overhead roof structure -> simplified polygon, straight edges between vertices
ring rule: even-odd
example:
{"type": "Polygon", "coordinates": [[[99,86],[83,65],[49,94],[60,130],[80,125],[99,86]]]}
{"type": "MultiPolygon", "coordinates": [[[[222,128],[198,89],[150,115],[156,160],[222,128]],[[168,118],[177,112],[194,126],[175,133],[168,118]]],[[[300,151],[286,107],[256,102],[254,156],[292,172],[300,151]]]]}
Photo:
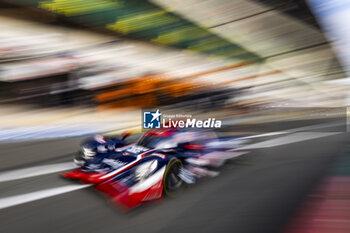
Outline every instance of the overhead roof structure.
{"type": "MultiPolygon", "coordinates": [[[[92,28],[97,28],[109,31],[115,36],[101,34],[101,41],[92,44],[111,43],[104,53],[100,48],[83,49],[78,52],[94,59],[96,53],[108,57],[108,61],[124,65],[132,69],[161,71],[176,77],[186,77],[204,81],[210,85],[222,84],[240,88],[250,88],[245,95],[240,96],[240,100],[247,103],[262,102],[290,101],[300,105],[313,104],[327,104],[331,106],[343,97],[345,91],[340,87],[330,87],[325,81],[343,78],[345,74],[325,36],[312,19],[305,20],[292,1],[275,0],[271,1],[259,0],[191,0],[187,1],[175,0],[130,0],[126,1],[116,0],[49,0],[45,1],[29,0],[11,0],[19,5],[28,6],[64,19],[68,22],[92,28]],[[122,35],[126,38],[136,38],[152,43],[165,45],[168,47],[162,47],[130,40],[114,43],[122,35]],[[107,50],[119,49],[119,46],[129,48],[116,53],[107,50]]],[[[89,37],[100,38],[100,34],[83,32],[83,30],[67,29],[63,35],[70,40],[60,40],[60,49],[80,47],[79,43],[89,37]],[[71,41],[75,42],[73,47],[71,41]]],[[[57,26],[46,25],[46,32],[58,31],[57,26]]],[[[10,27],[6,30],[11,31],[10,27]]]]}
{"type": "Polygon", "coordinates": [[[331,46],[327,38],[310,12],[304,0],[205,0],[190,0],[185,2],[180,0],[150,0],[154,3],[177,14],[219,36],[244,47],[261,57],[263,62],[261,66],[262,70],[268,69],[283,71],[278,74],[258,76],[262,78],[249,80],[251,86],[256,86],[255,92],[246,98],[258,99],[268,99],[272,96],[278,96],[286,100],[296,97],[302,106],[309,98],[311,103],[320,96],[324,99],[331,99],[340,94],[341,86],[338,93],[330,91],[333,87],[326,85],[328,81],[346,77],[346,74],[331,46]],[[281,81],[276,82],[275,78],[281,81]]]}
{"type": "Polygon", "coordinates": [[[23,0],[14,0],[10,2],[28,6],[35,7],[63,16],[74,22],[91,27],[103,28],[124,35],[131,37],[149,41],[154,43],[182,49],[204,53],[212,56],[249,62],[256,62],[262,60],[257,54],[248,50],[240,45],[215,34],[170,11],[148,1],[142,0],[128,0],[126,1],[118,0],[23,0]]]}

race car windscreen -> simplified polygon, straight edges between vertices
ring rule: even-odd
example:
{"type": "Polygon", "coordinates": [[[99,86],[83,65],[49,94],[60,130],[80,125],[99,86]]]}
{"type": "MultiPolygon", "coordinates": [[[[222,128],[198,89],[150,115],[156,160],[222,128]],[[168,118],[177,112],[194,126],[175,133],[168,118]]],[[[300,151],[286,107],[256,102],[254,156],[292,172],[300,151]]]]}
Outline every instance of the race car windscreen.
{"type": "Polygon", "coordinates": [[[159,137],[151,135],[147,135],[142,137],[141,137],[137,143],[137,145],[139,145],[145,147],[154,149],[169,148],[175,148],[177,145],[177,143],[172,140],[172,137],[159,137]]]}

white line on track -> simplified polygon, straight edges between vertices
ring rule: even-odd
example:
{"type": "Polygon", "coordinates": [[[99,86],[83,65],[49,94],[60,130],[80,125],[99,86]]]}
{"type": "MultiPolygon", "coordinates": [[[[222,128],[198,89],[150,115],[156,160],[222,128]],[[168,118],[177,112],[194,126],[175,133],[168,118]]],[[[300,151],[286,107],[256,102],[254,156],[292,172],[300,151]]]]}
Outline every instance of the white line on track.
{"type": "Polygon", "coordinates": [[[81,189],[91,186],[90,184],[85,184],[87,185],[71,185],[63,186],[55,188],[43,190],[32,192],[30,193],[17,195],[3,198],[0,199],[0,209],[3,209],[30,202],[50,197],[81,189]]]}
{"type": "Polygon", "coordinates": [[[344,122],[334,122],[330,123],[325,123],[313,125],[305,126],[296,128],[288,129],[284,131],[279,131],[271,132],[255,135],[243,137],[240,139],[248,139],[255,138],[272,136],[286,134],[290,133],[294,133],[302,131],[308,131],[325,128],[332,127],[340,126],[343,125],[345,126],[344,122]]]}
{"type": "Polygon", "coordinates": [[[239,148],[239,150],[247,150],[252,149],[267,148],[284,145],[303,141],[308,140],[324,137],[340,134],[340,132],[300,132],[296,133],[284,136],[269,140],[261,142],[255,143],[245,146],[239,148]]]}
{"type": "Polygon", "coordinates": [[[32,167],[13,170],[10,171],[0,172],[0,182],[12,181],[15,180],[32,177],[44,175],[63,171],[72,169],[76,167],[73,162],[65,162],[63,163],[59,163],[32,167]]]}
{"type": "Polygon", "coordinates": [[[345,122],[331,122],[329,123],[324,123],[313,125],[305,126],[292,129],[286,130],[290,133],[292,133],[300,131],[308,131],[316,129],[326,128],[338,126],[346,126],[345,122]]]}
{"type": "Polygon", "coordinates": [[[263,137],[273,136],[277,135],[286,134],[290,132],[284,131],[278,131],[276,132],[272,132],[261,134],[249,136],[242,137],[241,139],[249,139],[263,137]]]}

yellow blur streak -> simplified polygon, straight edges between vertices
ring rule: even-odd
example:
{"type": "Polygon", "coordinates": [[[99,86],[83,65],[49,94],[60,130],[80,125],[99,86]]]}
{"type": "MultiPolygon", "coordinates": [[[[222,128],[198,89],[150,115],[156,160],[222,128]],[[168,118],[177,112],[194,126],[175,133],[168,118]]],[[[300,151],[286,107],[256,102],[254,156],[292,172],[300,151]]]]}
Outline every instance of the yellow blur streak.
{"type": "Polygon", "coordinates": [[[105,10],[110,8],[113,7],[121,6],[122,4],[123,3],[117,1],[99,0],[55,0],[51,1],[44,1],[39,3],[39,8],[41,8],[68,16],[80,15],[101,10],[105,10]]]}
{"type": "Polygon", "coordinates": [[[162,44],[172,44],[191,39],[197,39],[205,36],[208,35],[208,32],[202,29],[197,28],[193,27],[188,27],[184,28],[181,28],[177,30],[167,33],[160,35],[156,38],[151,41],[157,43],[162,44]]]}
{"type": "Polygon", "coordinates": [[[159,26],[172,22],[176,22],[178,20],[177,18],[170,15],[165,15],[167,12],[163,10],[161,11],[156,11],[134,15],[130,15],[130,14],[122,17],[115,23],[107,25],[107,28],[112,30],[121,32],[121,33],[125,34],[143,29],[159,26]]]}
{"type": "Polygon", "coordinates": [[[204,39],[206,40],[201,40],[197,43],[188,47],[189,50],[202,51],[204,51],[218,48],[231,45],[230,43],[223,40],[217,39],[219,38],[213,37],[215,38],[204,39]]]}

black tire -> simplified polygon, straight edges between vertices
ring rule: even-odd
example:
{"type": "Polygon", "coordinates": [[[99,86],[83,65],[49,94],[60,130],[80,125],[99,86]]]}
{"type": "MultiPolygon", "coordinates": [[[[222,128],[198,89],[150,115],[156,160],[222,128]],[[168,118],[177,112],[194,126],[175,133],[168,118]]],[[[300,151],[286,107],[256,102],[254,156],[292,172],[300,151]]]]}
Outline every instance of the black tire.
{"type": "Polygon", "coordinates": [[[172,159],[168,164],[165,171],[163,178],[163,189],[166,196],[173,197],[181,193],[185,186],[184,182],[178,175],[180,171],[180,170],[183,166],[182,162],[178,159],[172,159]]]}

